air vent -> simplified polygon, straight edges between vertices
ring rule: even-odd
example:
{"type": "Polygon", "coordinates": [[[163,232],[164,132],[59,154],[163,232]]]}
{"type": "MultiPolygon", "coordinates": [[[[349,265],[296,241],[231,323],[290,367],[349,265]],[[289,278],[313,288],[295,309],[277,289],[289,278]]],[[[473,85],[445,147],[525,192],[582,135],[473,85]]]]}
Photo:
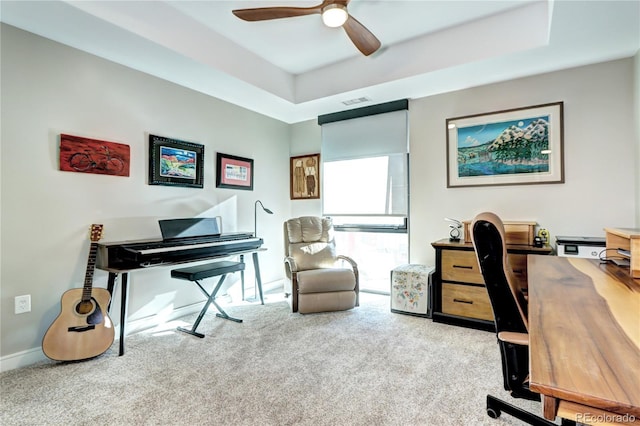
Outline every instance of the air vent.
{"type": "Polygon", "coordinates": [[[369,98],[365,97],[362,97],[353,99],[350,100],[342,101],[343,104],[347,106],[349,106],[366,102],[370,102],[372,100],[369,98]]]}

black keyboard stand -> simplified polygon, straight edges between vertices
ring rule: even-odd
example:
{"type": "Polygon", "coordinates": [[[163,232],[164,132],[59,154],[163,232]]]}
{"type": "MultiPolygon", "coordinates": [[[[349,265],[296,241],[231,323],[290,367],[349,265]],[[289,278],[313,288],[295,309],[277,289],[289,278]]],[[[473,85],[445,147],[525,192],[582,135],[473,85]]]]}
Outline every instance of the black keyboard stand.
{"type": "MultiPolygon", "coordinates": [[[[99,250],[98,259],[102,259],[102,265],[99,261],[96,268],[109,272],[108,279],[107,288],[112,296],[112,303],[116,292],[120,286],[120,305],[119,356],[125,355],[125,343],[128,303],[129,283],[128,277],[130,273],[148,268],[139,263],[132,264],[126,263],[113,266],[109,265],[106,259],[113,256],[119,260],[119,253],[113,253],[122,248],[122,243],[115,243],[110,246],[104,246],[99,250]]],[[[170,253],[166,255],[161,263],[149,265],[148,267],[159,267],[211,259],[223,258],[236,255],[240,257],[240,262],[244,263],[244,255],[251,253],[255,272],[255,278],[260,298],[260,302],[264,305],[262,286],[258,257],[258,253],[267,249],[265,248],[253,247],[248,249],[226,250],[221,253],[195,253],[187,259],[185,258],[178,259],[170,253]]],[[[244,279],[244,270],[240,270],[242,277],[244,279]]],[[[108,310],[111,312],[111,302],[108,310]]]]}
{"type": "MultiPolygon", "coordinates": [[[[207,301],[201,310],[199,315],[190,330],[183,327],[177,327],[178,330],[195,336],[201,338],[205,338],[204,334],[196,332],[196,330],[212,302],[219,312],[215,314],[218,317],[240,323],[242,323],[242,319],[231,317],[216,303],[215,298],[225,279],[227,274],[240,271],[243,275],[245,264],[241,262],[221,261],[213,263],[172,270],[170,275],[174,278],[183,279],[194,282],[207,297],[207,301]],[[213,276],[221,276],[211,293],[208,293],[199,281],[213,276]]],[[[242,278],[242,285],[244,289],[244,281],[242,278]]]]}

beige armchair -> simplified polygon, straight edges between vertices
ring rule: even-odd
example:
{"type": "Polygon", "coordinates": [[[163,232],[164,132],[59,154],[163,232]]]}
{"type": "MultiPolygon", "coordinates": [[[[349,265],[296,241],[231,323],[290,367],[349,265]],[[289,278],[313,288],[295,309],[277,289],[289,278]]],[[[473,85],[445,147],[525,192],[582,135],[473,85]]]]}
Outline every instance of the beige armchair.
{"type": "Polygon", "coordinates": [[[285,285],[285,294],[289,299],[293,312],[310,313],[345,310],[351,309],[359,305],[359,277],[356,261],[346,256],[336,254],[336,250],[331,219],[318,217],[305,216],[288,220],[284,223],[285,255],[284,259],[286,276],[285,285]]]}

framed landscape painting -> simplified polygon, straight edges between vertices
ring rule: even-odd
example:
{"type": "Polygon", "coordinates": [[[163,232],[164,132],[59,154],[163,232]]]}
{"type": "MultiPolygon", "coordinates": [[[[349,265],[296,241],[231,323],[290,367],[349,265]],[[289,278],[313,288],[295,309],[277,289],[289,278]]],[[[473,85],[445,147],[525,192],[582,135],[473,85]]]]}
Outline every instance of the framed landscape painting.
{"type": "Polygon", "coordinates": [[[546,104],[446,119],[447,143],[447,188],[460,187],[500,185],[545,184],[564,182],[563,125],[563,102],[546,104]]]}
{"type": "Polygon", "coordinates": [[[204,150],[204,145],[153,135],[149,135],[149,185],[164,185],[190,187],[203,188],[204,150]]]}

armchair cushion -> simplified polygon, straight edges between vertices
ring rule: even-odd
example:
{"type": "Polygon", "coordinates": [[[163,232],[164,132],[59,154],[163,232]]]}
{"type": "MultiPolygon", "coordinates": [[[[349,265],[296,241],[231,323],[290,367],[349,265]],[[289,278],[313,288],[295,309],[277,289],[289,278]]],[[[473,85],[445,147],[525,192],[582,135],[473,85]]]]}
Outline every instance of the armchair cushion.
{"type": "Polygon", "coordinates": [[[325,312],[339,311],[352,309],[355,306],[357,306],[357,296],[355,291],[338,291],[337,292],[323,293],[319,293],[299,294],[299,313],[303,314],[325,312]]]}
{"type": "Polygon", "coordinates": [[[321,268],[331,268],[335,266],[336,256],[336,250],[333,241],[329,243],[325,242],[303,243],[293,243],[289,245],[290,256],[295,259],[298,271],[321,268]]]}
{"type": "Polygon", "coordinates": [[[333,269],[317,269],[298,272],[298,290],[299,294],[321,293],[325,292],[348,291],[354,291],[356,286],[355,275],[351,269],[341,268],[333,269]]]}

